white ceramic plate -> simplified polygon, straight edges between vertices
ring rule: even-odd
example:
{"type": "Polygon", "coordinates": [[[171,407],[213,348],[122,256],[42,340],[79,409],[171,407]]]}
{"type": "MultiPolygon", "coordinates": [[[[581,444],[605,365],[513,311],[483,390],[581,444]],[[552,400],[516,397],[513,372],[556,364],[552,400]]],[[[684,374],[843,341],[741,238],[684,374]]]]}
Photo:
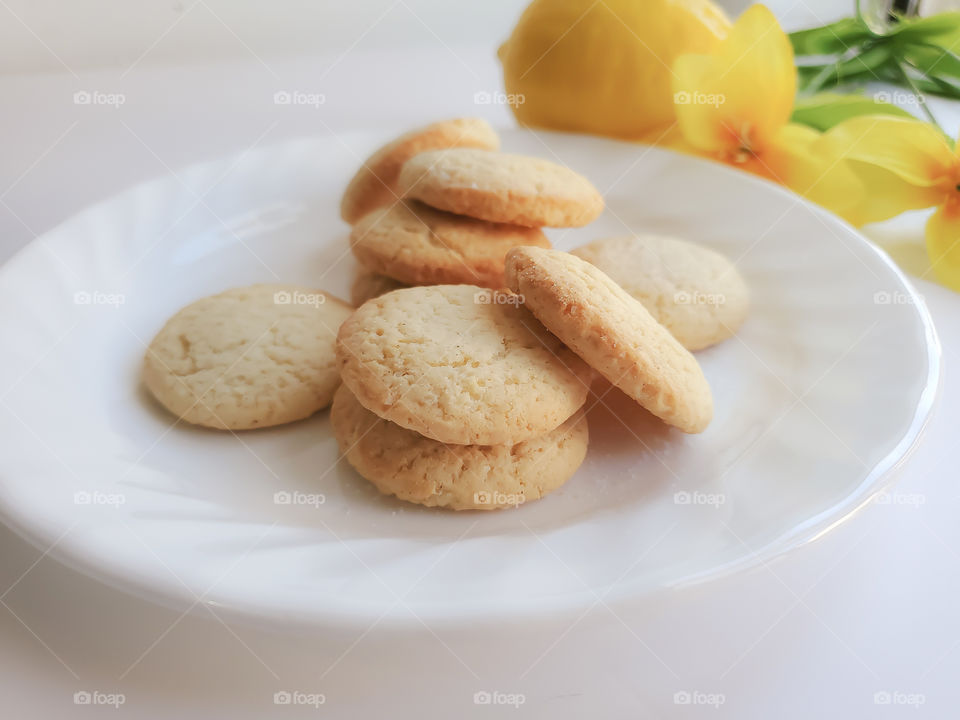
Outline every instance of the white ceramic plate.
{"type": "Polygon", "coordinates": [[[504,134],[505,149],[559,159],[590,177],[605,194],[610,209],[590,228],[550,233],[557,247],[568,249],[598,236],[633,231],[667,232],[708,244],[735,260],[752,288],[753,309],[739,336],[698,355],[715,394],[716,417],[707,432],[693,437],[667,429],[613,395],[590,412],[590,457],[561,491],[515,511],[456,514],[423,509],[380,496],[338,458],[326,412],[297,425],[233,435],[177,425],[151,402],[137,383],[144,346],[172,312],[194,299],[233,286],[275,279],[318,286],[345,297],[354,267],[337,210],[340,193],[356,164],[386,136],[361,135],[301,141],[199,166],[141,186],[86,211],[34,242],[0,270],[0,438],[0,505],[4,519],[38,547],[105,581],[181,608],[202,602],[262,620],[325,623],[513,618],[586,608],[600,596],[612,604],[759,563],[823,533],[875,496],[916,440],[933,402],[939,374],[939,348],[926,310],[889,259],[838,219],[763,181],[688,157],[589,137],[510,131],[504,134]]]}

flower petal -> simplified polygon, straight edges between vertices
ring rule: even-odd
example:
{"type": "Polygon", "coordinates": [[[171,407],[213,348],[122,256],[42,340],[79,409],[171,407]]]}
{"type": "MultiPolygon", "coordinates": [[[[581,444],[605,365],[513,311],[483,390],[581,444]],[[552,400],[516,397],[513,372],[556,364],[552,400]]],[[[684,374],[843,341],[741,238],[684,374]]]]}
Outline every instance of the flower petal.
{"type": "Polygon", "coordinates": [[[944,201],[944,191],[938,187],[924,187],[911,184],[887,169],[876,165],[849,160],[847,164],[859,180],[863,188],[860,205],[854,212],[850,222],[856,225],[878,222],[892,218],[906,211],[934,207],[944,201]]]}
{"type": "Polygon", "coordinates": [[[771,139],[790,118],[795,100],[797,78],[792,45],[771,11],[762,5],[753,5],[745,11],[735,23],[726,39],[720,45],[709,81],[714,93],[724,98],[720,108],[726,123],[731,129],[743,131],[746,124],[756,147],[771,139]]]}
{"type": "Polygon", "coordinates": [[[856,117],[843,122],[828,131],[826,137],[834,152],[850,159],[884,168],[908,183],[921,187],[929,187],[947,182],[958,162],[945,137],[931,124],[914,119],[875,115],[856,117]]]}
{"type": "Polygon", "coordinates": [[[952,202],[939,208],[929,219],[926,228],[926,242],[932,268],[939,282],[956,291],[960,291],[960,206],[952,202]]]}
{"type": "Polygon", "coordinates": [[[789,124],[783,127],[763,156],[772,176],[794,191],[851,222],[856,224],[860,219],[858,212],[863,202],[864,191],[861,183],[845,161],[819,149],[820,134],[811,128],[794,124],[789,124]]]}
{"type": "Polygon", "coordinates": [[[796,73],[790,41],[768,8],[755,4],[741,15],[714,55],[682,55],[675,61],[673,86],[676,111],[681,128],[689,142],[703,151],[733,153],[744,147],[760,152],[788,120],[792,112],[796,89],[796,73]]]}

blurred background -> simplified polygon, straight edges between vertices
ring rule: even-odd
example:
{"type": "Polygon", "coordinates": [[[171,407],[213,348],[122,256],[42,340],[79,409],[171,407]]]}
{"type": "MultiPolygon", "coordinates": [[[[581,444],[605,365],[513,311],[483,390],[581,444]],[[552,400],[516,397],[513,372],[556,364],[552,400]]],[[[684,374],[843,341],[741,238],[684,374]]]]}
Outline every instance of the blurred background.
{"type": "MultiPolygon", "coordinates": [[[[486,0],[482,2],[445,2],[441,0],[318,0],[277,0],[267,3],[256,0],[180,0],[125,3],[114,0],[80,0],[68,3],[28,0],[5,0],[0,6],[0,69],[6,73],[32,73],[74,71],[129,66],[135,62],[172,64],[248,58],[254,53],[275,58],[358,49],[436,46],[478,46],[492,54],[497,44],[506,38],[526,4],[525,0],[486,0]]],[[[850,14],[854,2],[843,0],[774,0],[768,4],[787,26],[822,23],[850,14]]],[[[744,0],[723,0],[719,2],[733,17],[750,4],[744,0]]],[[[927,5],[946,5],[945,0],[927,0],[927,5]]]]}

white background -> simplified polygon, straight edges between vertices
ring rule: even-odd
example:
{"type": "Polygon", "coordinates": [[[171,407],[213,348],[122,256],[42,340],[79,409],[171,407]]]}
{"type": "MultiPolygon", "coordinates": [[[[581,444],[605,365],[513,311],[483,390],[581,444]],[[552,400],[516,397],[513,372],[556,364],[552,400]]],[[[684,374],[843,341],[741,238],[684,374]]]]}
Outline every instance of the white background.
{"type": "MultiPolygon", "coordinates": [[[[792,718],[955,717],[960,706],[960,616],[955,611],[960,582],[960,495],[956,467],[960,297],[920,281],[943,341],[945,373],[941,401],[923,442],[902,472],[890,505],[873,505],[833,532],[769,566],[637,606],[615,618],[602,606],[581,617],[534,625],[439,631],[422,628],[402,634],[374,628],[364,635],[332,629],[292,633],[223,624],[201,609],[187,616],[118,593],[61,566],[0,528],[0,688],[5,718],[88,717],[186,718],[349,717],[389,713],[396,717],[632,717],[792,718]],[[75,706],[73,693],[86,690],[125,695],[122,709],[75,706]],[[325,694],[323,707],[276,707],[273,693],[283,690],[325,694]],[[475,706],[472,695],[482,690],[524,694],[522,708],[475,706]],[[720,706],[675,704],[676,692],[722,695],[720,706]],[[892,705],[876,705],[875,693],[889,693],[892,705]]],[[[473,93],[501,87],[494,52],[522,9],[524,2],[445,3],[424,1],[286,2],[119,3],[102,0],[60,4],[0,0],[0,128],[4,140],[0,176],[0,260],[84,206],[137,182],[199,160],[296,137],[370,127],[389,131],[446,116],[478,114],[505,125],[511,121],[503,107],[473,105],[473,93]],[[277,89],[323,93],[328,100],[320,109],[277,107],[272,98],[277,89]],[[121,108],[74,105],[76,90],[125,94],[121,108]]],[[[826,20],[847,10],[845,2],[772,3],[789,26],[826,20]]],[[[914,218],[887,232],[916,242],[923,226],[914,218]]]]}

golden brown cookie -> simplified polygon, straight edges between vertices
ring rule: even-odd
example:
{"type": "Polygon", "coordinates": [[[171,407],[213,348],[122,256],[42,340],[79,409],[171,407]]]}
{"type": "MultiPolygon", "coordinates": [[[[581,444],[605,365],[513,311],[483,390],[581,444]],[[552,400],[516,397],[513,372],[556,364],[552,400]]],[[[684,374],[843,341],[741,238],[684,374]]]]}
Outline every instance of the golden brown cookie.
{"type": "Polygon", "coordinates": [[[565,421],[584,404],[592,371],[529,313],[511,293],[466,285],[443,285],[399,289],[363,304],[341,327],[337,342],[337,355],[343,380],[365,408],[384,418],[440,442],[462,444],[513,444],[547,433],[565,421]]]}
{"type": "Polygon", "coordinates": [[[354,226],[350,238],[353,253],[363,266],[376,273],[387,276],[408,285],[445,284],[471,284],[492,288],[503,288],[504,259],[508,250],[516,246],[527,245],[550,247],[549,241],[540,229],[484,221],[436,210],[416,201],[408,201],[376,210],[366,216],[354,226]]]}
{"type": "Polygon", "coordinates": [[[336,392],[331,411],[332,425],[342,454],[355,469],[382,492],[412,503],[456,510],[489,510],[516,506],[539,499],[562,485],[574,474],[586,455],[588,439],[587,421],[580,412],[549,433],[514,445],[453,445],[437,442],[381,418],[364,408],[345,385],[336,392]]]}
{"type": "Polygon", "coordinates": [[[143,377],[147,388],[162,405],[186,422],[213,428],[237,430],[266,427],[302,419],[329,405],[339,381],[334,349],[337,328],[354,310],[336,298],[319,290],[294,286],[265,284],[233,289],[194,302],[176,313],[152,340],[144,360],[143,377]]]}
{"type": "Polygon", "coordinates": [[[666,422],[688,433],[702,432],[710,422],[713,412],[711,391],[696,360],[640,303],[596,267],[568,253],[536,248],[515,248],[508,254],[505,274],[509,287],[524,297],[526,306],[554,334],[609,381],[666,422]]]}
{"type": "Polygon", "coordinates": [[[637,300],[689,350],[699,350],[731,337],[745,320],[749,307],[749,291],[743,278],[729,259],[707,247],[669,237],[652,235],[613,237],[594,241],[570,252],[602,270],[637,300]]]}
{"type": "Polygon", "coordinates": [[[478,118],[460,118],[438,122],[409,132],[381,148],[368,158],[350,181],[341,200],[341,217],[351,225],[376,208],[396,202],[398,198],[396,184],[402,165],[409,159],[418,153],[429,150],[458,147],[466,147],[496,150],[499,146],[499,138],[488,122],[478,118]]]}
{"type": "Polygon", "coordinates": [[[419,200],[435,208],[488,221],[529,226],[573,227],[585,225],[597,218],[604,209],[604,201],[600,194],[588,180],[569,168],[538,158],[472,149],[458,149],[422,152],[407,161],[400,173],[398,187],[402,195],[419,200]]]}

